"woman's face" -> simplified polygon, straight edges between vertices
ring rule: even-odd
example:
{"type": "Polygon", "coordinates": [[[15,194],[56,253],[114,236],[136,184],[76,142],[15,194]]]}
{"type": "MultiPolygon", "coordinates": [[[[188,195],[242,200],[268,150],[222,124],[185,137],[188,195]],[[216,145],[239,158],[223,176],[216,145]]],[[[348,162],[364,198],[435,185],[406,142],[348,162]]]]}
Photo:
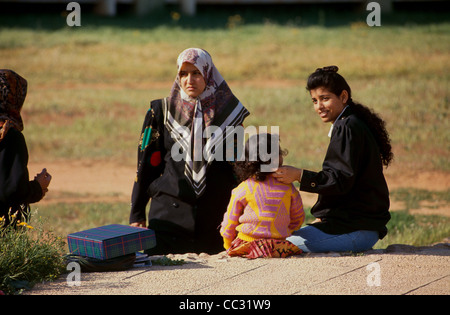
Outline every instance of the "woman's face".
{"type": "Polygon", "coordinates": [[[348,94],[346,90],[342,91],[341,95],[339,96],[331,92],[327,89],[323,87],[320,87],[315,89],[310,90],[311,97],[314,104],[314,110],[318,113],[320,117],[323,122],[329,122],[334,123],[337,118],[345,107],[348,99],[348,94]]]}
{"type": "Polygon", "coordinates": [[[180,83],[182,88],[186,94],[193,98],[195,98],[202,94],[206,87],[206,83],[200,71],[191,63],[186,62],[182,64],[179,73],[180,83]]]}

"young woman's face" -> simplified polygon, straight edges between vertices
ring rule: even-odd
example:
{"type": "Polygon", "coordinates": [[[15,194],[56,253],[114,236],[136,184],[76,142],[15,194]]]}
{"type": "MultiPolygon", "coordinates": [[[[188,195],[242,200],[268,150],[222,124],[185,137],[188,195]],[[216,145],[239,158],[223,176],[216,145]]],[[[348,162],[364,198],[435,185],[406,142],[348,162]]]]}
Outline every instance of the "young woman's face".
{"type": "Polygon", "coordinates": [[[200,71],[191,63],[187,62],[183,63],[179,72],[180,83],[182,88],[186,94],[193,98],[195,98],[202,94],[206,87],[206,83],[200,71]]]}
{"type": "Polygon", "coordinates": [[[348,99],[348,94],[346,90],[345,90],[338,96],[331,92],[327,89],[323,87],[321,87],[314,89],[310,90],[311,97],[314,104],[314,110],[318,113],[320,117],[323,122],[329,122],[334,123],[337,118],[345,107],[348,99]]]}

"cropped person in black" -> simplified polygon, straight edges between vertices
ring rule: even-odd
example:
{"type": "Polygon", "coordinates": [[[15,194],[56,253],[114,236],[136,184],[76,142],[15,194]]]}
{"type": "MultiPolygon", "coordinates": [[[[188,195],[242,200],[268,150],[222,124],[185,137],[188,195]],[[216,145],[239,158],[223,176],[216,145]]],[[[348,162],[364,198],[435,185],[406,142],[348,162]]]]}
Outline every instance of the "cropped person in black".
{"type": "Polygon", "coordinates": [[[305,170],[290,166],[281,167],[275,176],[281,181],[287,183],[297,180],[300,182],[300,190],[318,194],[318,199],[310,212],[317,218],[313,223],[295,232],[289,240],[307,252],[346,251],[361,251],[369,249],[387,233],[386,223],[390,220],[389,205],[389,192],[383,173],[383,166],[388,166],[393,158],[389,136],[383,120],[366,106],[356,103],[352,99],[351,90],[345,79],[338,72],[338,68],[333,66],[318,69],[308,77],[307,88],[311,95],[315,109],[322,121],[331,123],[330,143],[320,172],[305,170]]]}
{"type": "Polygon", "coordinates": [[[15,72],[10,70],[0,70],[0,218],[4,218],[5,222],[8,223],[10,215],[15,214],[17,220],[27,215],[29,204],[40,201],[48,190],[51,179],[50,175],[45,168],[30,182],[27,164],[28,166],[28,152],[24,136],[21,131],[23,130],[23,122],[20,113],[26,96],[27,88],[27,81],[15,72]]]}

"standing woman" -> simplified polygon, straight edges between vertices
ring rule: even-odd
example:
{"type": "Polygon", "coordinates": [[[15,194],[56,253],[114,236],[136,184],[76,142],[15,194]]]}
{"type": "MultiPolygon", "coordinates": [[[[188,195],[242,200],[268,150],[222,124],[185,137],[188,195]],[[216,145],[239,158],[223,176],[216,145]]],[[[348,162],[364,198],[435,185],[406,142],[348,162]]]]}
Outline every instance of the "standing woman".
{"type": "Polygon", "coordinates": [[[282,182],[290,183],[296,180],[300,181],[300,190],[318,194],[318,199],[310,212],[317,218],[313,223],[295,232],[287,239],[306,252],[349,251],[357,252],[370,249],[376,242],[387,234],[386,224],[390,220],[389,205],[389,192],[383,173],[383,166],[388,166],[393,158],[389,136],[383,120],[367,107],[353,101],[350,88],[345,79],[339,74],[336,65],[318,69],[308,77],[307,88],[313,100],[315,110],[323,122],[332,124],[329,135],[330,143],[320,172],[299,169],[291,166],[281,167],[275,176],[282,182]]]}
{"type": "Polygon", "coordinates": [[[48,190],[51,179],[45,168],[41,173],[37,174],[34,180],[30,181],[27,165],[28,165],[28,152],[25,139],[22,133],[23,128],[23,122],[20,114],[27,92],[27,81],[19,75],[13,71],[4,69],[0,71],[0,218],[4,217],[5,221],[8,223],[10,214],[16,214],[16,219],[20,219],[21,215],[26,216],[30,203],[34,203],[40,201],[48,190]]]}
{"type": "Polygon", "coordinates": [[[210,55],[204,50],[190,47],[180,54],[177,61],[178,72],[169,97],[152,101],[143,125],[138,151],[138,167],[136,180],[133,187],[130,220],[131,226],[146,226],[146,204],[151,200],[148,218],[148,228],[155,230],[157,245],[146,253],[151,255],[173,253],[199,252],[214,253],[222,251],[222,239],[218,230],[229,201],[232,189],[237,185],[232,166],[226,159],[212,159],[211,152],[203,149],[211,147],[217,148],[225,144],[224,137],[226,126],[239,126],[249,113],[234,95],[227,84],[214,65],[210,55]],[[223,132],[220,137],[204,137],[205,127],[219,127],[223,132]]]}

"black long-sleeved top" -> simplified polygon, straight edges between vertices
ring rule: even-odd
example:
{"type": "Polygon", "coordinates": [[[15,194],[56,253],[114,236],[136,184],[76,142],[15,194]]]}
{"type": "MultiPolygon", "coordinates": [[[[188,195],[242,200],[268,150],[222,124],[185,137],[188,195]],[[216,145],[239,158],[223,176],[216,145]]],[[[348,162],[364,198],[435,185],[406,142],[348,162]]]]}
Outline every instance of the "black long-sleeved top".
{"type": "Polygon", "coordinates": [[[155,231],[158,243],[169,242],[177,237],[185,241],[192,242],[192,248],[175,248],[182,245],[177,241],[168,248],[171,253],[191,251],[216,252],[223,250],[223,240],[220,235],[218,228],[222,220],[231,195],[231,191],[237,184],[232,167],[228,161],[213,161],[207,171],[205,192],[201,197],[196,198],[194,191],[187,178],[184,174],[185,166],[184,160],[176,161],[171,158],[171,151],[175,143],[164,123],[162,100],[151,101],[151,106],[144,120],[138,152],[138,173],[133,187],[130,217],[130,223],[144,221],[146,217],[146,207],[150,200],[150,209],[148,215],[148,227],[155,231]],[[151,132],[149,144],[145,149],[141,147],[146,134],[146,126],[151,126],[151,132]]]}
{"type": "Polygon", "coordinates": [[[315,172],[304,170],[301,180],[300,190],[319,194],[316,204],[312,207],[311,212],[316,218],[320,218],[322,222],[313,225],[328,234],[342,234],[360,230],[369,230],[378,231],[381,239],[387,234],[386,224],[390,219],[389,208],[390,204],[388,187],[383,174],[382,163],[378,146],[372,134],[364,122],[363,122],[352,113],[348,107],[334,124],[329,146],[323,164],[322,172],[315,172]]]}
{"type": "Polygon", "coordinates": [[[8,212],[11,207],[13,211],[19,210],[20,205],[26,205],[37,202],[42,199],[43,195],[42,189],[36,180],[30,181],[29,174],[27,166],[28,162],[28,152],[24,136],[21,132],[11,127],[5,137],[0,143],[0,217],[8,218],[8,212]]]}

